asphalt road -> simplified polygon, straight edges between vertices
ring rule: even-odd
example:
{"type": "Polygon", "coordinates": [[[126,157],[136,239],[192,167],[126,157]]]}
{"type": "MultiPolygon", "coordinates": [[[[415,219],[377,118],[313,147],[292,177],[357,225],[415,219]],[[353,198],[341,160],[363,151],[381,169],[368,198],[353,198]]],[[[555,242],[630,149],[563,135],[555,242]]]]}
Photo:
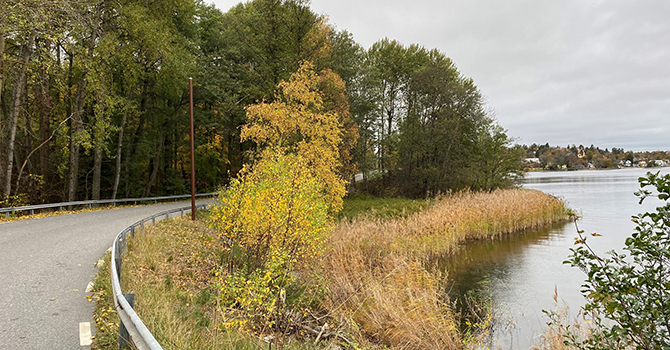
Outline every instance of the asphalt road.
{"type": "Polygon", "coordinates": [[[166,204],[88,212],[0,223],[0,315],[0,350],[47,349],[87,349],[91,347],[80,345],[80,322],[90,322],[94,332],[92,316],[94,306],[87,298],[86,287],[93,279],[97,272],[95,264],[112,244],[115,236],[126,227],[139,220],[159,212],[173,208],[189,206],[190,201],[166,204]]]}

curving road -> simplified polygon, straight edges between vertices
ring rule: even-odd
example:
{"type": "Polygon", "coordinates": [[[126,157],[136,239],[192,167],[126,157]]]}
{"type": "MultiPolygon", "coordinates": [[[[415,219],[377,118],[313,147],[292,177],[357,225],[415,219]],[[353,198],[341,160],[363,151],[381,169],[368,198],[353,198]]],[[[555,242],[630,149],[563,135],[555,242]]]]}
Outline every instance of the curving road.
{"type": "Polygon", "coordinates": [[[92,315],[94,306],[87,298],[86,288],[97,273],[95,264],[112,244],[115,236],[126,227],[139,220],[168,209],[189,206],[189,201],[140,207],[126,208],[63,215],[4,223],[0,223],[0,350],[47,349],[89,349],[87,345],[80,345],[80,323],[90,322],[93,326],[92,315]]]}

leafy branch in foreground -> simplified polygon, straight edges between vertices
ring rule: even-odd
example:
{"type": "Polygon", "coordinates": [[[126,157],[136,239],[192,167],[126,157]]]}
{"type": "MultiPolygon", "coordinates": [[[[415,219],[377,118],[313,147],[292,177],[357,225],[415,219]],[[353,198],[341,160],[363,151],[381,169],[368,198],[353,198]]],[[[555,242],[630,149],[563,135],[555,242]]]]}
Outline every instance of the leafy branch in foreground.
{"type": "Polygon", "coordinates": [[[654,196],[663,201],[664,205],[656,208],[656,212],[649,212],[633,216],[632,220],[637,225],[632,235],[626,239],[624,248],[628,255],[610,251],[607,258],[598,256],[586,242],[587,238],[583,230],[578,229],[577,248],[572,249],[568,260],[564,262],[581,269],[588,275],[581,291],[588,299],[583,311],[593,314],[594,325],[589,336],[584,339],[575,335],[568,329],[565,335],[565,344],[582,349],[609,349],[631,347],[638,349],[657,349],[670,347],[670,201],[670,174],[663,175],[647,173],[646,177],[639,178],[640,191],[636,192],[641,204],[646,198],[654,196]],[[655,188],[655,192],[646,190],[647,186],[655,188]]]}

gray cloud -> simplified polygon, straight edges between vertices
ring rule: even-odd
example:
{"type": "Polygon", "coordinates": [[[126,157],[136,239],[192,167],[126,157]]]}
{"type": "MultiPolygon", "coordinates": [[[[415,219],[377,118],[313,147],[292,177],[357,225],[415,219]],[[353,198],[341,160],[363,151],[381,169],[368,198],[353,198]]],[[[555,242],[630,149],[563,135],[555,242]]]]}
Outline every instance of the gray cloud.
{"type": "MultiPolygon", "coordinates": [[[[357,41],[366,48],[384,36],[407,44],[417,43],[428,48],[437,48],[453,59],[463,74],[473,78],[487,99],[490,108],[494,109],[500,124],[522,143],[584,144],[640,150],[670,149],[670,20],[670,2],[665,0],[634,1],[612,0],[589,1],[577,0],[514,0],[504,1],[482,0],[454,1],[421,0],[407,1],[385,0],[312,0],[312,10],[329,16],[331,23],[352,33],[357,41]]],[[[225,11],[237,2],[228,0],[217,0],[216,5],[225,11]]]]}

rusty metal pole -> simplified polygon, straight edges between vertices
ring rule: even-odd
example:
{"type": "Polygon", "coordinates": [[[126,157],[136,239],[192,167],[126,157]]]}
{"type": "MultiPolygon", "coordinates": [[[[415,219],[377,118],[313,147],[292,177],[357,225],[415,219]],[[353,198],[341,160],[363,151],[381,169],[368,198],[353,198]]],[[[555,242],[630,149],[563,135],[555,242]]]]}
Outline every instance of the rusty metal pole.
{"type": "Polygon", "coordinates": [[[190,114],[190,141],[191,163],[191,212],[192,220],[195,221],[195,214],[196,210],[195,205],[195,170],[194,147],[194,129],[193,106],[193,82],[192,78],[189,78],[189,92],[190,96],[189,100],[190,114]]]}

